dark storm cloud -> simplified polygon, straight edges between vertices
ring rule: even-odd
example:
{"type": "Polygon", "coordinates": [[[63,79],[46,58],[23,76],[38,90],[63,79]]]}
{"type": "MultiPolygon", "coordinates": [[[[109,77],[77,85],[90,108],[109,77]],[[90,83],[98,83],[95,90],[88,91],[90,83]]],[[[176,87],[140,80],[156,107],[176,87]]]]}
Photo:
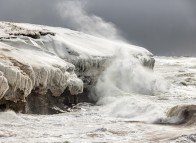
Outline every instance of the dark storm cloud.
{"type": "MultiPolygon", "coordinates": [[[[101,17],[106,21],[111,21],[121,30],[123,34],[127,39],[133,43],[146,48],[153,52],[154,54],[163,55],[196,55],[196,0],[87,0],[86,9],[88,12],[88,16],[95,14],[101,17]]],[[[56,3],[70,1],[72,0],[0,0],[0,20],[19,22],[24,22],[40,24],[44,24],[54,26],[61,26],[76,29],[78,28],[76,23],[81,21],[75,21],[69,22],[63,19],[59,12],[58,7],[56,7],[56,3]]],[[[74,5],[73,7],[69,9],[75,9],[74,5]]]]}

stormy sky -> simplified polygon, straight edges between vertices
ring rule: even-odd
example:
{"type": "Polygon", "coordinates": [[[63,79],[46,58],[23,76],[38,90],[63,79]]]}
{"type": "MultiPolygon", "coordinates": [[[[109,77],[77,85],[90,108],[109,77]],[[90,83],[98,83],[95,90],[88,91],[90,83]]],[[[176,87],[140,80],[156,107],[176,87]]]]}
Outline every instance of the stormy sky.
{"type": "Polygon", "coordinates": [[[116,35],[120,33],[126,39],[132,43],[146,48],[156,55],[163,55],[167,56],[172,55],[196,56],[196,0],[79,0],[8,0],[0,0],[0,20],[5,21],[22,22],[65,27],[77,30],[92,32],[93,25],[95,25],[93,32],[98,34],[100,30],[105,36],[112,35],[116,35]],[[69,4],[70,1],[79,1],[80,5],[69,4]]]}

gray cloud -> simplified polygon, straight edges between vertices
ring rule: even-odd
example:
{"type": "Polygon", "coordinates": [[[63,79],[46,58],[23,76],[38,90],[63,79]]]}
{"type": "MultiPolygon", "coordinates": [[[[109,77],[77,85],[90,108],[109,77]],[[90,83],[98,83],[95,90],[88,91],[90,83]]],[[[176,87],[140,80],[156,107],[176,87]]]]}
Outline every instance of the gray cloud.
{"type": "Polygon", "coordinates": [[[47,24],[53,26],[64,26],[63,21],[61,21],[61,19],[58,13],[57,13],[55,5],[59,0],[1,0],[0,3],[0,20],[4,21],[21,22],[31,23],[40,24],[47,24]]]}
{"type": "MultiPolygon", "coordinates": [[[[88,17],[97,17],[101,17],[101,21],[108,21],[105,23],[111,22],[115,24],[126,38],[133,43],[146,48],[158,55],[196,55],[196,0],[86,0],[87,2],[82,12],[88,17]]],[[[61,10],[55,6],[60,2],[73,1],[71,0],[4,0],[0,0],[0,20],[9,21],[20,22],[24,22],[57,26],[67,27],[72,29],[76,29],[83,30],[77,23],[81,23],[81,21],[72,20],[68,21],[59,14],[59,10],[65,13],[66,3],[61,10]]],[[[75,12],[77,7],[73,5],[68,9],[72,11],[72,13],[75,12]]],[[[85,30],[89,30],[87,26],[85,30]]]]}
{"type": "Polygon", "coordinates": [[[107,2],[110,1],[110,4],[105,4],[102,2],[103,0],[95,1],[90,1],[89,11],[106,19],[115,23],[123,32],[125,37],[131,41],[135,44],[145,47],[154,53],[160,55],[196,55],[196,42],[195,38],[196,34],[196,6],[196,2],[193,0],[144,0],[125,0],[121,1],[117,0],[107,0],[107,2]]]}

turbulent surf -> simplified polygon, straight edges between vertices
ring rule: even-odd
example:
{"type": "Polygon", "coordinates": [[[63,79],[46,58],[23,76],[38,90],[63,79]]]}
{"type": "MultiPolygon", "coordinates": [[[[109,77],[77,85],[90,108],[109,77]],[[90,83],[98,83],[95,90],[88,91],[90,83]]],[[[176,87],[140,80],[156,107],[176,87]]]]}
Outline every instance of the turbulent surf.
{"type": "Polygon", "coordinates": [[[195,103],[196,85],[196,58],[190,57],[153,57],[152,53],[143,48],[132,45],[122,41],[89,35],[84,33],[62,28],[44,26],[19,23],[0,22],[0,108],[3,112],[0,112],[0,141],[3,142],[109,142],[156,142],[193,142],[196,140],[195,135],[195,122],[196,107],[195,103]],[[77,95],[79,104],[76,106],[72,106],[71,99],[77,95]]]}

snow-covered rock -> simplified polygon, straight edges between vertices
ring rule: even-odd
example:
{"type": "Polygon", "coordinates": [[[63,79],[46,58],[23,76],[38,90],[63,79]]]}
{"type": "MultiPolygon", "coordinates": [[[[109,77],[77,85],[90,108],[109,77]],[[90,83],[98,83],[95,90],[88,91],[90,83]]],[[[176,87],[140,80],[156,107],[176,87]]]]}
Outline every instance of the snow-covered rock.
{"type": "Polygon", "coordinates": [[[68,87],[71,94],[77,94],[82,92],[83,88],[83,82],[85,88],[90,88],[95,83],[98,76],[107,66],[120,48],[126,50],[128,54],[137,58],[145,67],[153,68],[155,63],[153,56],[150,52],[143,48],[131,45],[121,41],[114,41],[102,38],[63,28],[20,23],[0,22],[0,82],[2,83],[0,87],[0,98],[16,102],[20,100],[25,102],[25,98],[33,91],[38,94],[43,95],[49,90],[51,91],[53,96],[60,96],[65,90],[68,87]]]}

